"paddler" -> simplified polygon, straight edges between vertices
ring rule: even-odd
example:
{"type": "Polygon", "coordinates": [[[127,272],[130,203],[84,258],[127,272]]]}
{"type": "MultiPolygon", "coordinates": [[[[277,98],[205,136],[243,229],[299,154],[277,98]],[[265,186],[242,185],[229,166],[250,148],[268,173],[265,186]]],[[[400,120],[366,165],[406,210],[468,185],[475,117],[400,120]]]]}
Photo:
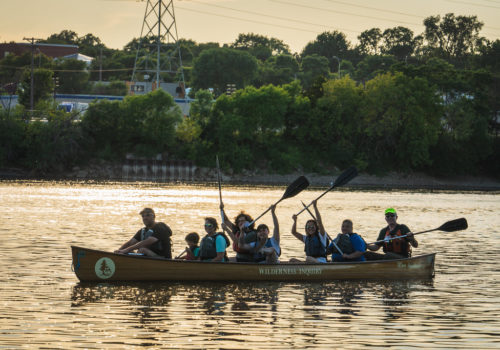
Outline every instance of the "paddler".
{"type": "Polygon", "coordinates": [[[387,208],[385,211],[385,219],[388,225],[384,228],[380,230],[377,241],[384,241],[370,244],[366,247],[372,251],[376,251],[383,247],[384,254],[369,252],[365,253],[366,260],[381,260],[398,259],[411,257],[411,247],[418,248],[418,243],[409,229],[406,225],[397,223],[397,211],[393,208],[387,208]],[[407,237],[397,238],[398,236],[402,236],[407,234],[407,237]]]}

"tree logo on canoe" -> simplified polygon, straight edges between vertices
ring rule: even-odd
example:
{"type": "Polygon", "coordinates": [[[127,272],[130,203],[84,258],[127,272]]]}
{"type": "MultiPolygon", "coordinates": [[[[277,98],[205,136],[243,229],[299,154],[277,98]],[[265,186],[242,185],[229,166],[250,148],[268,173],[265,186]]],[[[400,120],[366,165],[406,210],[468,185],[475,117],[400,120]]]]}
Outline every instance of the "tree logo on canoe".
{"type": "Polygon", "coordinates": [[[98,260],[95,265],[95,272],[98,277],[102,279],[107,279],[114,275],[115,269],[115,264],[110,258],[104,257],[98,260]]]}

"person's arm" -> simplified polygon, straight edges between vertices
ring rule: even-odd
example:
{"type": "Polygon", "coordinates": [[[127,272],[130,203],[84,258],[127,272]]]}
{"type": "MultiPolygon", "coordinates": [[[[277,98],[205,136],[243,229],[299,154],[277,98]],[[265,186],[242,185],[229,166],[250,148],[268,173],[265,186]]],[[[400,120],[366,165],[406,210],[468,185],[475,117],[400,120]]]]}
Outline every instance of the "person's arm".
{"type": "Polygon", "coordinates": [[[227,220],[226,222],[221,224],[221,229],[222,227],[223,231],[227,233],[230,238],[232,242],[237,242],[238,240],[238,239],[234,234],[230,228],[227,224],[227,220]]]}
{"type": "Polygon", "coordinates": [[[414,237],[413,233],[409,232],[408,232],[406,237],[407,241],[411,244],[412,247],[417,248],[418,246],[418,242],[414,237]]]}
{"type": "Polygon", "coordinates": [[[325,235],[326,233],[326,232],[323,225],[320,213],[317,207],[317,200],[315,200],[312,202],[315,212],[316,218],[316,222],[317,222],[320,234],[325,235]]]}
{"type": "Polygon", "coordinates": [[[137,243],[139,241],[133,237],[128,241],[123,244],[120,248],[114,251],[114,253],[118,253],[120,251],[137,243]]]}
{"type": "Polygon", "coordinates": [[[291,228],[291,233],[298,239],[302,242],[304,242],[303,235],[297,232],[296,228],[297,222],[297,215],[293,215],[292,217],[293,221],[292,230],[291,228]]]}
{"type": "Polygon", "coordinates": [[[217,253],[216,257],[211,260],[214,262],[219,262],[223,261],[225,255],[226,247],[226,242],[225,238],[221,235],[218,235],[216,238],[216,243],[215,241],[216,247],[216,253],[217,253]]]}
{"type": "Polygon", "coordinates": [[[345,259],[355,259],[360,257],[365,253],[360,251],[356,251],[350,254],[348,254],[344,253],[342,257],[345,259]]]}
{"type": "Polygon", "coordinates": [[[120,250],[116,251],[116,253],[122,254],[126,254],[134,250],[145,247],[148,247],[158,241],[158,239],[152,236],[144,240],[139,242],[120,250]]]}
{"type": "Polygon", "coordinates": [[[227,216],[224,210],[224,205],[225,204],[221,203],[220,208],[222,213],[224,217],[224,224],[226,224],[232,232],[236,230],[236,227],[227,216]]]}
{"type": "MultiPolygon", "coordinates": [[[[380,243],[367,244],[367,249],[371,251],[376,251],[380,249],[383,245],[383,242],[378,242],[380,243]]],[[[381,241],[385,239],[386,229],[382,229],[379,233],[377,240],[377,241],[381,241]]]]}
{"type": "Polygon", "coordinates": [[[280,241],[280,237],[279,224],[278,219],[275,212],[276,206],[277,205],[272,205],[271,208],[271,213],[272,215],[274,228],[273,233],[273,237],[276,243],[279,245],[280,241]]]}

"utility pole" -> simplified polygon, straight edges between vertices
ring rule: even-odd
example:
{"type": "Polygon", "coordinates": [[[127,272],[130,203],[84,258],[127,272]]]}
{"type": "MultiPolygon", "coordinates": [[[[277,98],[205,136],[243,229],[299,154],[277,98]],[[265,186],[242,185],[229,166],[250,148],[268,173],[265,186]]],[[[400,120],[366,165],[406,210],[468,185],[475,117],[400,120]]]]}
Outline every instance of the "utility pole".
{"type": "Polygon", "coordinates": [[[23,40],[26,40],[31,43],[31,58],[30,89],[30,109],[31,113],[33,112],[34,108],[34,57],[35,45],[35,41],[44,40],[42,39],[38,39],[33,37],[31,38],[23,38],[23,40]]]}

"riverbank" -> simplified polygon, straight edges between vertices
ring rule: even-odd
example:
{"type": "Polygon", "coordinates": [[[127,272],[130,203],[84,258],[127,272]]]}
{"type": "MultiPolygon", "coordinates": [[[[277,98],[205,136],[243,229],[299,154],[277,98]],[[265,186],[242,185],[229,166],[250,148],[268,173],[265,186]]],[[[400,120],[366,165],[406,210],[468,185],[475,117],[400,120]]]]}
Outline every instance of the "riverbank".
{"type": "MultiPolygon", "coordinates": [[[[160,170],[131,174],[120,164],[112,164],[104,162],[95,162],[86,167],[74,167],[71,171],[43,174],[37,174],[17,168],[8,168],[0,169],[0,180],[31,180],[96,181],[153,182],[196,183],[217,182],[217,169],[194,167],[191,172],[182,173],[183,169],[178,169],[174,176],[166,177],[161,174],[160,170]]],[[[420,173],[407,174],[391,173],[381,176],[371,175],[362,173],[348,183],[347,187],[359,189],[376,189],[395,190],[399,189],[414,190],[448,190],[471,191],[500,191],[500,180],[484,177],[462,176],[439,178],[420,173]]],[[[337,171],[329,175],[323,175],[308,173],[293,173],[285,175],[250,172],[246,171],[240,174],[222,173],[222,181],[227,184],[236,185],[246,184],[251,185],[287,185],[301,175],[306,175],[312,187],[328,187],[342,171],[337,171]]]]}

